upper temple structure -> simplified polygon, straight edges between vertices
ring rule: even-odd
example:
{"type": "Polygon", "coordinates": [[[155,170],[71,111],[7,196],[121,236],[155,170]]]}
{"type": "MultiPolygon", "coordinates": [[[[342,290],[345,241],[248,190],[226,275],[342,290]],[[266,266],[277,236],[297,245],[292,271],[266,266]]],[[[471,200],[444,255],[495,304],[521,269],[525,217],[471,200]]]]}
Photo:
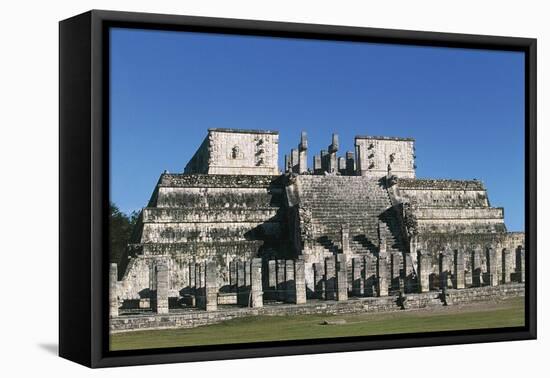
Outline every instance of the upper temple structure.
{"type": "Polygon", "coordinates": [[[462,303],[483,298],[522,295],[525,276],[524,233],[507,232],[502,208],[491,206],[486,189],[480,180],[416,179],[414,140],[409,138],[355,136],[355,151],[341,152],[338,135],[333,134],[327,148],[309,156],[307,135],[303,131],[295,147],[285,155],[283,170],[279,170],[278,131],[223,129],[209,129],[204,140],[181,174],[161,174],[147,205],[142,211],[126,256],[118,265],[111,265],[111,327],[112,331],[145,328],[194,326],[251,314],[242,309],[249,307],[266,314],[284,313],[290,307],[277,304],[290,303],[301,306],[303,314],[324,311],[385,311],[462,303]],[[141,312],[164,314],[162,318],[145,318],[134,315],[141,312]],[[323,309],[315,305],[321,301],[326,305],[323,309]]]}

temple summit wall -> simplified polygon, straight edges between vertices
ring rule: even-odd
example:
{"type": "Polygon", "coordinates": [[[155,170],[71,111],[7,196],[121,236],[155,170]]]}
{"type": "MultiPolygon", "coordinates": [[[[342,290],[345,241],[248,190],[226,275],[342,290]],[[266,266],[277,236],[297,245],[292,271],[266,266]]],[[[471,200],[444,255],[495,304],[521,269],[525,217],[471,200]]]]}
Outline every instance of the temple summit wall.
{"type": "Polygon", "coordinates": [[[228,175],[279,175],[278,160],[278,132],[270,131],[234,129],[211,128],[202,144],[185,168],[184,172],[189,174],[196,173],[228,175]]]}

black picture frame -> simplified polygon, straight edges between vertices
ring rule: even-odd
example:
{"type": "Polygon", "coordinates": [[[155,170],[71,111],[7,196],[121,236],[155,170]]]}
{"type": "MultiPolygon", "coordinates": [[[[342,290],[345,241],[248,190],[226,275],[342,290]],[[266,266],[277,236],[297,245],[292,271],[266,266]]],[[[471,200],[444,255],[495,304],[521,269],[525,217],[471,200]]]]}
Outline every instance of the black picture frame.
{"type": "Polygon", "coordinates": [[[478,35],[441,33],[340,26],[167,15],[93,10],[60,22],[59,27],[59,128],[60,179],[59,206],[59,352],[60,356],[90,367],[101,367],[289,355],[488,342],[535,339],[537,334],[536,297],[536,39],[478,35]],[[525,327],[343,338],[312,341],[308,340],[231,345],[112,352],[108,350],[108,261],[106,257],[109,202],[109,66],[108,54],[109,48],[108,29],[113,26],[146,29],[191,31],[200,32],[331,40],[358,41],[397,44],[517,51],[525,52],[525,212],[525,237],[527,246],[525,296],[525,327]]]}

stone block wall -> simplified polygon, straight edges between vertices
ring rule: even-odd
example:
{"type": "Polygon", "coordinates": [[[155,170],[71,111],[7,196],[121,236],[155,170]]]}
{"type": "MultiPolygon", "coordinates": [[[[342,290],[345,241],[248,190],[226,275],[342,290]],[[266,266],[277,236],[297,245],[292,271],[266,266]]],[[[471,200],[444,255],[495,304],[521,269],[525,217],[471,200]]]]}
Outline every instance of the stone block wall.
{"type": "MultiPolygon", "coordinates": [[[[488,272],[487,261],[487,255],[485,252],[488,247],[494,248],[502,257],[503,250],[509,250],[512,255],[509,269],[516,272],[516,251],[525,245],[524,233],[486,233],[454,234],[438,233],[436,234],[421,234],[416,236],[412,244],[412,250],[416,250],[427,251],[431,257],[430,262],[432,272],[437,270],[439,253],[444,250],[448,249],[453,251],[458,250],[463,252],[466,278],[467,281],[472,279],[472,267],[474,263],[473,259],[474,251],[478,251],[479,257],[479,267],[484,273],[488,272]]],[[[500,262],[496,267],[498,275],[502,275],[502,265],[500,262]]],[[[498,261],[502,260],[501,256],[498,261]]]]}
{"type": "Polygon", "coordinates": [[[230,175],[275,175],[279,174],[278,161],[278,131],[230,129],[217,128],[208,130],[208,134],[198,150],[185,168],[185,173],[191,174],[196,173],[230,175]]]}
{"type": "Polygon", "coordinates": [[[398,178],[390,190],[396,201],[410,204],[411,214],[415,224],[415,232],[419,234],[426,233],[450,233],[454,234],[473,233],[506,233],[503,209],[490,207],[486,189],[480,181],[474,180],[447,180],[405,179],[398,178]]]}
{"type": "Polygon", "coordinates": [[[357,174],[373,178],[381,178],[385,176],[389,173],[398,177],[411,178],[415,178],[414,149],[414,140],[409,138],[374,137],[368,136],[355,136],[355,142],[357,165],[357,174]]]}
{"type": "Polygon", "coordinates": [[[284,177],[276,176],[185,175],[164,173],[160,178],[147,207],[143,210],[135,234],[135,239],[122,266],[124,267],[122,278],[118,285],[119,298],[129,304],[147,300],[152,267],[161,260],[169,267],[170,298],[182,297],[177,293],[189,286],[188,268],[183,267],[209,261],[216,263],[219,288],[225,292],[229,281],[229,263],[236,259],[249,260],[255,257],[284,255],[289,253],[287,222],[284,212],[284,177]]]}

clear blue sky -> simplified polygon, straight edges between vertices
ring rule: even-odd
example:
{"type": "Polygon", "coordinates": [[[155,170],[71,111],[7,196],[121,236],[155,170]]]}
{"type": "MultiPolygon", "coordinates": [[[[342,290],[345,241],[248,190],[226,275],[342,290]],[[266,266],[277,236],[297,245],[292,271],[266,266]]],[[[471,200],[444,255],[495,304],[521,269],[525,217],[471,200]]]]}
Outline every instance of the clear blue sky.
{"type": "Polygon", "coordinates": [[[145,206],[162,171],[180,172],[201,143],[209,127],[247,128],[276,130],[280,132],[279,166],[283,166],[284,154],[298,143],[301,129],[307,131],[309,139],[309,166],[313,154],[328,146],[333,132],[339,133],[341,153],[353,149],[354,135],[378,135],[416,138],[417,178],[480,179],[486,184],[492,206],[504,207],[506,224],[509,230],[524,230],[524,53],[359,43],[124,29],[113,29],[111,34],[111,198],[125,213],[145,206]]]}

